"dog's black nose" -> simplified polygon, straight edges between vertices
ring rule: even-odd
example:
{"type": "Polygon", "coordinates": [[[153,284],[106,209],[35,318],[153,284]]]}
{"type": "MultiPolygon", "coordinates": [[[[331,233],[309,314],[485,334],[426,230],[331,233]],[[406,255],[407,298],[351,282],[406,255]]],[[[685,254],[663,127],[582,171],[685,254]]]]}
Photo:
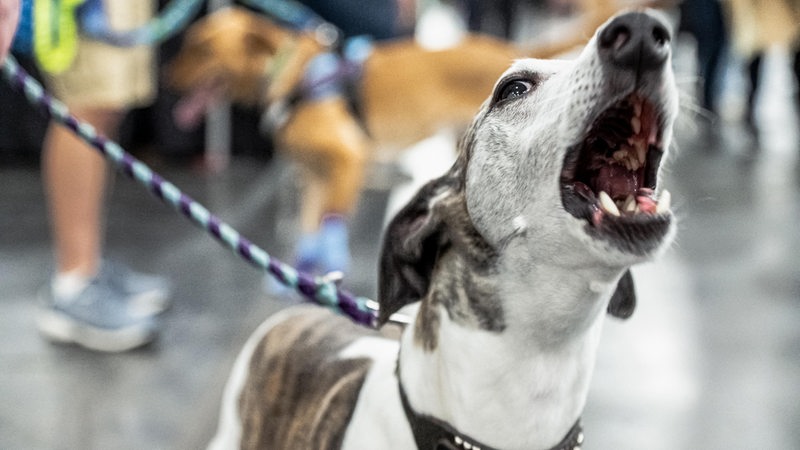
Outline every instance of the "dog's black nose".
{"type": "Polygon", "coordinates": [[[601,56],[609,62],[622,69],[628,69],[636,71],[643,71],[661,68],[669,55],[671,34],[667,25],[660,19],[650,14],[642,12],[629,12],[621,15],[613,19],[600,33],[598,37],[598,43],[601,56]]]}

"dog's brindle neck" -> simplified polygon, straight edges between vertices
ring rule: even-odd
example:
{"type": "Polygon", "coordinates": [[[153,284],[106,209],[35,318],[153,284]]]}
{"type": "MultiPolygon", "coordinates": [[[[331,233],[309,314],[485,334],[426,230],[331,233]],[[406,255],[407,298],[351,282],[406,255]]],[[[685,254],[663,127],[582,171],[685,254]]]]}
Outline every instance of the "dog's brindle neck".
{"type": "Polygon", "coordinates": [[[447,243],[440,248],[432,282],[425,300],[421,304],[415,325],[415,342],[427,351],[434,351],[438,346],[438,330],[441,320],[441,310],[445,311],[458,322],[469,324],[478,328],[498,332],[505,328],[505,317],[497,293],[496,276],[497,253],[480,235],[470,223],[463,194],[444,200],[440,208],[444,224],[442,240],[447,243]]]}
{"type": "Polygon", "coordinates": [[[607,302],[622,271],[591,267],[581,270],[566,270],[536,256],[535,245],[524,233],[507,241],[503,249],[494,249],[485,242],[471,224],[462,196],[453,196],[442,206],[448,244],[440,249],[430,288],[419,309],[414,326],[404,333],[400,358],[401,381],[417,411],[446,422],[479,440],[492,443],[499,448],[549,448],[559,442],[575,423],[584,406],[607,302]]]}

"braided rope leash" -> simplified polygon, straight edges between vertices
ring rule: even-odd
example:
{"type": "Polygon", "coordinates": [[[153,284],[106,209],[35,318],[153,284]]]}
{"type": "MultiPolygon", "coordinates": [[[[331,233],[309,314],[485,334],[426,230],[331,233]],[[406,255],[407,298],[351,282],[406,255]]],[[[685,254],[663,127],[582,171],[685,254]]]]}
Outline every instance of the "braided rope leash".
{"type": "Polygon", "coordinates": [[[376,323],[376,311],[375,302],[363,297],[358,297],[340,288],[335,282],[301,272],[272,257],[268,253],[245,238],[233,228],[214,215],[210,211],[154,172],[146,165],[128,153],[118,144],[99,134],[93,126],[71,115],[65,104],[49,95],[39,83],[23,70],[12,56],[8,55],[2,64],[3,75],[12,87],[23,94],[49,118],[67,127],[98,151],[118,169],[141,184],[157,197],[181,213],[249,263],[270,273],[286,286],[295,290],[311,301],[334,309],[348,316],[358,323],[367,326],[374,327],[376,323]]]}

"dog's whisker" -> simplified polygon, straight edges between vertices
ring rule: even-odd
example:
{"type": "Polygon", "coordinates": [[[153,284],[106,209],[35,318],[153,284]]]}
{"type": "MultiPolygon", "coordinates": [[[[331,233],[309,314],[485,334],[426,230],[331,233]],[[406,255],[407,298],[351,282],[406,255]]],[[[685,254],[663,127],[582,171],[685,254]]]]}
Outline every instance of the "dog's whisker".
{"type": "Polygon", "coordinates": [[[689,84],[696,84],[702,81],[703,77],[696,75],[684,74],[686,75],[676,77],[675,79],[676,85],[681,86],[689,84]]]}
{"type": "Polygon", "coordinates": [[[712,111],[702,106],[697,102],[695,97],[688,93],[681,96],[681,110],[686,111],[700,117],[709,122],[713,122],[718,120],[718,115],[712,111]]]}

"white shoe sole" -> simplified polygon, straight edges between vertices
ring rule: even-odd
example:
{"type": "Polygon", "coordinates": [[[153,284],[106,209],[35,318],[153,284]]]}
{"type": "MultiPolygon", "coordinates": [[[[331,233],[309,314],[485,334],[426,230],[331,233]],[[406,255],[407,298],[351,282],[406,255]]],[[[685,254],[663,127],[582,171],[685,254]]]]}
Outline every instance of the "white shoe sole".
{"type": "Polygon", "coordinates": [[[50,341],[67,344],[76,344],[92,350],[112,353],[128,351],[152,342],[156,335],[156,327],[131,326],[118,329],[104,329],[77,322],[72,318],[64,314],[48,309],[42,309],[36,316],[37,327],[42,335],[50,341]]]}
{"type": "Polygon", "coordinates": [[[168,292],[161,290],[151,290],[134,296],[130,298],[131,312],[137,317],[155,316],[162,313],[170,307],[169,294],[168,292]]]}

